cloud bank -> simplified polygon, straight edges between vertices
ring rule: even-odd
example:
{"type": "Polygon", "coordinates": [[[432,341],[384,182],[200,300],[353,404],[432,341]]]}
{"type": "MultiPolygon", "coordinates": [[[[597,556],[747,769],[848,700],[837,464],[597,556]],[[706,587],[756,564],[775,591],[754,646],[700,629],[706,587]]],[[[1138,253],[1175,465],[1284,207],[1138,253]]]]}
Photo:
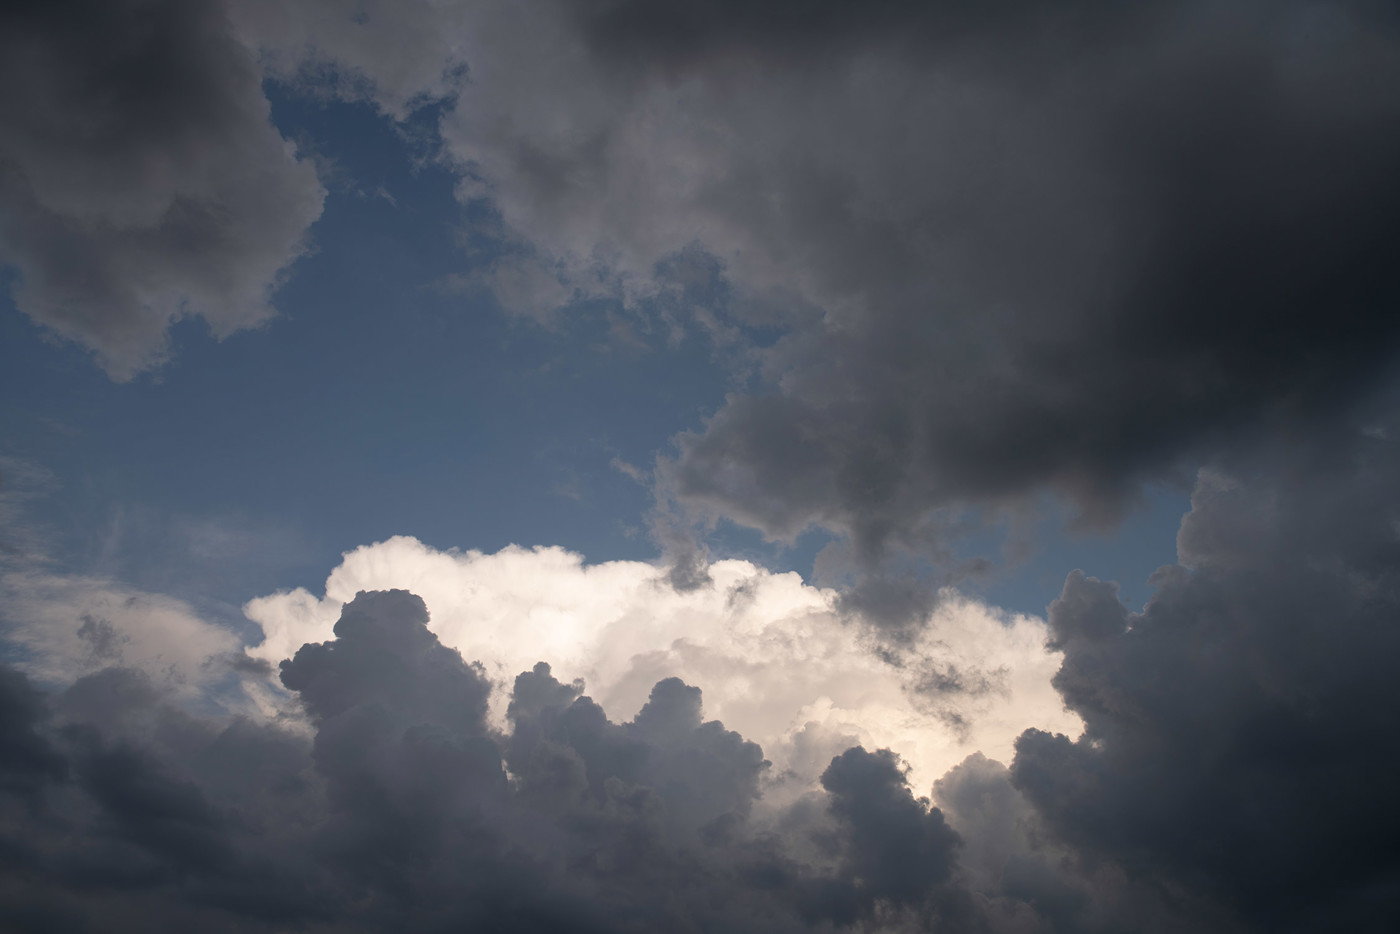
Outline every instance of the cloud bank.
{"type": "Polygon", "coordinates": [[[259,80],[366,101],[398,120],[424,102],[441,102],[441,157],[459,172],[461,199],[489,201],[500,220],[494,251],[470,274],[493,286],[504,305],[544,321],[582,297],[619,301],[642,334],[708,333],[742,376],[734,395],[659,464],[658,493],[700,519],[726,518],[784,541],[815,525],[845,536],[849,547],[830,558],[872,578],[858,603],[895,618],[909,581],[882,581],[891,552],[910,551],[960,575],[948,543],[967,508],[1016,514],[1049,489],[1073,503],[1086,525],[1110,523],[1132,504],[1141,484],[1258,434],[1300,429],[1362,395],[1395,357],[1399,188],[1390,169],[1400,155],[1400,32],[1388,5],[1365,2],[999,3],[974,12],[960,4],[636,4],[627,0],[330,4],[224,3],[13,6],[6,87],[19,89],[3,104],[6,242],[21,309],[56,332],[88,344],[118,379],[161,360],[169,321],[199,314],[221,335],[266,319],[269,288],[300,252],[323,192],[270,124],[259,80]]]}
{"type": "Polygon", "coordinates": [[[838,593],[732,560],[667,569],[624,561],[592,566],[560,549],[443,553],[404,537],[350,552],[319,595],[293,590],[247,604],[267,638],[248,652],[180,601],[38,566],[25,528],[4,571],[7,665],[0,669],[0,928],[21,931],[654,931],[1253,932],[1388,931],[1400,915],[1400,763],[1392,669],[1400,644],[1400,453],[1393,416],[1372,417],[1396,350],[1400,58],[1393,9],[1382,3],[962,4],[511,3],[378,5],[152,3],[7,7],[0,43],[0,203],[20,307],[53,330],[86,343],[118,379],[159,360],[170,320],[202,313],[220,334],[265,318],[268,286],[299,251],[321,190],[267,121],[262,74],[372,102],[391,117],[447,95],[439,130],[466,200],[488,198],[500,216],[500,262],[478,271],[508,306],[546,322],[579,298],[604,298],[660,332],[705,331],[736,368],[735,393],[656,470],[662,502],[787,539],[814,524],[845,535],[858,586],[838,593]],[[1198,457],[1209,461],[1152,600],[1136,611],[1090,569],[1071,573],[1044,621],[1006,616],[898,571],[903,551],[943,563],[958,509],[1014,513],[1047,488],[1074,502],[1087,525],[1113,521],[1140,482],[1198,457]],[[912,615],[922,624],[892,637],[879,625],[912,615]]]}
{"type": "MultiPolygon", "coordinates": [[[[267,720],[195,713],[141,670],[109,664],[50,694],[11,670],[0,679],[6,926],[18,930],[137,930],[194,924],[213,930],[524,930],[639,931],[643,930],[1266,931],[1374,930],[1400,906],[1391,840],[1400,823],[1390,790],[1400,769],[1389,703],[1397,610],[1395,444],[1378,433],[1339,453],[1309,454],[1307,482],[1295,471],[1203,475],[1179,537],[1180,563],[1158,571],[1155,595],[1140,613],[1122,606],[1112,585],[1075,571],[1048,613],[1048,647],[1062,654],[1053,687],[1086,728],[1078,739],[1037,727],[1021,732],[1008,767],[974,752],[934,783],[932,801],[918,797],[896,751],[801,733],[817,764],[799,789],[763,746],[714,718],[708,693],[678,676],[657,677],[634,713],[611,714],[582,682],[565,680],[541,660],[503,685],[432,632],[427,603],[405,590],[361,592],[342,606],[324,640],[301,644],[278,672],[306,719],[304,732],[267,720]]],[[[490,592],[462,598],[476,607],[499,606],[524,629],[522,643],[559,631],[562,645],[578,645],[578,628],[507,609],[510,563],[555,561],[572,582],[630,573],[630,566],[585,567],[564,551],[440,554],[401,539],[348,556],[330,589],[389,559],[438,562],[445,592],[466,593],[463,581],[497,579],[490,592]]],[[[310,626],[322,602],[287,594],[250,607],[256,614],[300,604],[310,626]]],[[[775,574],[754,601],[775,600],[788,580],[775,574]]],[[[738,720],[746,712],[720,682],[713,690],[738,720]]],[[[733,621],[714,627],[708,645],[735,637],[733,621]]],[[[433,627],[453,638],[452,609],[433,627]]],[[[718,565],[716,591],[736,569],[718,565]]],[[[657,586],[666,601],[697,600],[657,586]]]]}
{"type": "Polygon", "coordinates": [[[1139,483],[1219,446],[1224,437],[1308,419],[1354,397],[1394,357],[1398,188],[1390,168],[1400,154],[1400,33],[1387,5],[1362,2],[1062,3],[812,5],[591,2],[280,4],[237,2],[20,5],[8,12],[10,97],[4,102],[7,254],[19,272],[18,304],[39,322],[89,345],[119,379],[160,360],[169,321],[197,313],[220,335],[266,319],[268,290],[301,249],[323,191],[268,122],[263,75],[298,89],[369,101],[399,120],[423,102],[446,101],[439,125],[443,157],[460,171],[462,199],[488,199],[501,218],[497,255],[478,271],[508,305],[544,320],[579,297],[620,299],[647,332],[699,329],[713,336],[744,372],[758,375],[662,463],[662,490],[699,515],[722,516],[784,540],[815,524],[849,536],[853,561],[873,567],[891,548],[940,555],[952,506],[1021,508],[1035,491],[1052,489],[1076,504],[1085,523],[1106,523],[1130,506],[1139,483]]]}
{"type": "Polygon", "coordinates": [[[1140,482],[1252,432],[1299,424],[1350,399],[1395,357],[1399,188],[1390,169],[1400,155],[1400,36],[1388,6],[1360,3],[998,4],[974,11],[961,4],[558,4],[545,1],[476,7],[465,52],[472,78],[440,126],[448,150],[470,169],[463,196],[489,198],[524,246],[512,263],[537,263],[536,281],[561,284],[564,296],[612,295],[644,312],[673,297],[758,374],[662,465],[663,490],[703,515],[721,516],[784,540],[815,524],[849,535],[857,562],[876,563],[893,547],[937,554],[955,505],[1015,508],[1046,488],[1067,497],[1089,525],[1110,522],[1130,505],[1140,482]],[[747,328],[778,329],[777,342],[745,338],[747,328]]]}
{"type": "MultiPolygon", "coordinates": [[[[1077,739],[1047,723],[1021,731],[1006,765],[974,751],[919,796],[896,748],[807,726],[769,749],[714,716],[755,720],[729,662],[706,665],[674,646],[665,665],[578,661],[621,636],[604,622],[594,643],[581,628],[618,612],[577,592],[598,574],[597,596],[649,586],[646,609],[719,657],[754,634],[744,610],[703,628],[708,591],[681,595],[625,564],[589,567],[559,550],[445,554],[402,539],[353,552],[331,578],[329,606],[362,575],[419,572],[417,585],[443,603],[442,621],[430,621],[429,603],[405,590],[360,591],[277,667],[303,723],[193,711],[172,685],[117,660],[47,693],[10,670],[0,680],[6,926],[18,930],[142,930],[175,924],[229,931],[447,929],[634,931],[658,929],[1048,931],[1379,931],[1400,906],[1400,868],[1389,844],[1400,823],[1390,791],[1400,770],[1390,701],[1399,605],[1395,442],[1383,427],[1333,448],[1294,450],[1286,462],[1202,475],[1179,537],[1179,562],[1157,572],[1155,596],[1137,613],[1120,603],[1114,585],[1074,571],[1040,631],[1059,660],[1052,686],[1085,729],[1077,739]],[[523,610],[510,567],[553,562],[579,617],[523,610]],[[558,671],[541,658],[503,683],[492,674],[531,645],[563,659],[558,671]],[[478,662],[443,643],[474,638],[509,647],[478,662]],[[565,670],[591,663],[617,713],[565,670]],[[457,628],[469,606],[483,621],[473,637],[457,628]],[[654,671],[642,697],[629,684],[654,671]]],[[[779,637],[805,615],[815,683],[859,676],[861,662],[842,669],[822,650],[822,592],[727,561],[710,569],[721,600],[747,579],[755,606],[783,607],[760,632],[779,637]]],[[[268,657],[322,625],[323,601],[293,592],[249,605],[269,626],[268,657]]],[[[798,664],[777,651],[766,673],[774,708],[798,664]]]]}
{"type": "Polygon", "coordinates": [[[403,590],[360,595],[344,608],[331,642],[306,645],[280,667],[282,682],[297,692],[316,730],[312,743],[243,720],[223,725],[182,716],[136,673],[115,668],[84,678],[49,705],[20,676],[4,674],[6,829],[34,830],[31,822],[63,821],[67,834],[6,837],[16,870],[4,903],[10,928],[125,931],[186,924],[225,930],[353,929],[634,930],[720,926],[734,930],[801,930],[870,918],[877,910],[921,915],[963,910],[948,881],[958,838],[937,811],[911,796],[892,754],[849,750],[825,768],[824,796],[784,811],[781,835],[753,814],[766,764],[759,747],[701,716],[700,693],[677,679],[662,680],[630,723],[612,723],[598,706],[540,665],[516,679],[509,708],[514,732],[502,738],[487,725],[488,681],[427,631],[423,603],[403,590]]]}
{"type": "Polygon", "coordinates": [[[982,565],[959,561],[954,542],[970,515],[1023,521],[1047,491],[1070,503],[1083,527],[1109,526],[1131,508],[1145,481],[1187,477],[1199,462],[1263,439],[1309,431],[1368,395],[1396,357],[1399,287],[1391,259],[1399,242],[1400,28],[1389,5],[1369,2],[992,3],[783,4],[520,1],[362,6],[354,15],[333,5],[235,3],[235,17],[279,75],[327,73],[330,93],[370,100],[392,115],[421,100],[441,100],[441,156],[460,173],[459,198],[492,206],[496,251],[470,272],[509,309],[548,324],[584,300],[607,300],[653,343],[704,333],[735,372],[735,392],[701,425],[679,434],[655,475],[658,497],[698,523],[725,518],[782,541],[819,526],[843,539],[826,564],[853,579],[852,606],[895,625],[922,615],[942,584],[982,565]],[[904,560],[921,567],[925,586],[900,567],[904,560]]]}

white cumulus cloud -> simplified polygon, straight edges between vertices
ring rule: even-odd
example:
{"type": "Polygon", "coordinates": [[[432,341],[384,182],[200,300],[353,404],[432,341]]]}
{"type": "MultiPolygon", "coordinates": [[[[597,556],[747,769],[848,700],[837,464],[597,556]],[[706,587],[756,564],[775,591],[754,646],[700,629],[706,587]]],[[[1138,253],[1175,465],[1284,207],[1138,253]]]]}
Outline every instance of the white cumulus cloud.
{"type": "MultiPolygon", "coordinates": [[[[774,573],[742,560],[720,560],[708,567],[713,584],[680,594],[666,583],[665,570],[643,562],[616,561],[588,566],[582,556],[557,547],[509,547],[496,553],[437,550],[405,536],[350,551],[328,577],[323,596],[300,589],[253,599],[243,609],[267,636],[249,655],[273,663],[291,656],[303,643],[329,640],[341,606],[361,590],[408,589],[425,599],[435,634],[504,685],[542,659],[561,680],[584,679],[588,692],[617,720],[635,715],[656,680],[674,675],[704,690],[705,713],[761,744],[779,774],[790,768],[801,780],[830,761],[824,750],[856,742],[895,749],[911,765],[911,778],[921,790],[974,750],[1009,762],[1015,737],[1028,726],[1076,734],[1080,727],[1049,683],[1061,657],[1044,649],[1045,625],[1037,618],[1007,614],[949,591],[922,636],[894,653],[874,642],[863,628],[841,620],[834,591],[808,586],[797,573],[774,573]]],[[[502,719],[506,695],[498,691],[495,714],[502,719]]]]}

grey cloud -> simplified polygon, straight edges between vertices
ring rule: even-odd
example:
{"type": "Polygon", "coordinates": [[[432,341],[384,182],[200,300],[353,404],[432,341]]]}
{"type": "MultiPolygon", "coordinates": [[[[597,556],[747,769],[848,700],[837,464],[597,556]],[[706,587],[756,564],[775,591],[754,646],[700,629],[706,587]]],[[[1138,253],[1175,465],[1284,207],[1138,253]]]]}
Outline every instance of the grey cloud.
{"type": "Polygon", "coordinates": [[[1128,614],[1111,586],[1076,573],[1051,611],[1052,636],[1066,655],[1057,686],[1088,727],[1080,742],[1029,730],[1010,770],[975,754],[935,784],[933,802],[915,796],[893,751],[844,747],[843,737],[800,735],[823,765],[818,786],[792,787],[795,775],[771,776],[761,748],[704,716],[701,692],[676,679],[662,679],[633,721],[612,722],[579,683],[560,683],[543,662],[515,678],[507,710],[510,731],[497,734],[485,716],[491,687],[480,671],[430,634],[422,601],[403,591],[361,594],[345,607],[332,642],[304,646],[281,670],[308,713],[312,737],[242,720],[194,716],[141,673],[111,667],[85,677],[59,695],[45,695],[11,672],[0,678],[0,916],[14,930],[141,930],[190,923],[209,930],[651,930],[1057,932],[1315,930],[1340,917],[1358,931],[1387,914],[1397,871],[1387,847],[1398,817],[1385,799],[1396,770],[1385,702],[1393,604],[1393,497],[1378,502],[1394,453],[1368,448],[1359,471],[1342,463],[1304,488],[1262,480],[1204,482],[1181,536],[1193,567],[1163,570],[1158,595],[1142,614],[1128,614]],[[1218,544],[1241,510],[1266,516],[1254,536],[1218,544]],[[1300,522],[1315,534],[1275,546],[1278,531],[1300,522]],[[1322,553],[1356,555],[1343,565],[1317,562],[1322,553]]]}
{"type": "Polygon", "coordinates": [[[660,487],[702,517],[724,517],[784,540],[815,524],[850,537],[856,569],[874,573],[894,550],[941,556],[957,509],[1024,510],[1047,489],[1074,503],[1085,526],[1109,525],[1132,504],[1141,484],[1256,433],[1303,428],[1365,394],[1395,358],[1399,286],[1392,270],[1400,192],[1390,167],[1400,158],[1400,34],[1388,4],[1348,3],[1236,3],[897,4],[515,4],[482,8],[463,47],[472,78],[441,125],[445,146],[472,176],[463,196],[491,198],[512,234],[588,295],[602,287],[640,315],[663,300],[669,320],[687,316],[760,379],[737,392],[661,466],[660,487]],[[671,258],[706,256],[724,284],[671,305],[671,258]]]}
{"type": "Polygon", "coordinates": [[[721,833],[726,825],[747,816],[758,793],[759,780],[768,766],[760,748],[713,721],[702,723],[700,691],[672,677],[656,684],[646,705],[630,724],[612,725],[595,703],[553,680],[543,662],[516,680],[512,717],[514,728],[506,760],[527,792],[544,780],[552,787],[558,776],[559,756],[576,755],[585,784],[575,791],[579,806],[609,807],[609,800],[644,787],[657,795],[655,815],[669,833],[691,841],[721,833]],[[552,703],[528,711],[518,702],[522,694],[537,695],[544,690],[553,694],[552,703]]]}
{"type": "Polygon", "coordinates": [[[839,605],[843,611],[873,624],[881,630],[896,637],[909,636],[911,624],[919,623],[938,599],[931,569],[923,575],[906,571],[892,573],[884,569],[876,569],[864,574],[858,574],[855,580],[842,589],[839,596],[839,605]]]}
{"type": "Polygon", "coordinates": [[[6,668],[0,670],[0,751],[0,787],[9,792],[29,792],[66,773],[66,761],[38,729],[46,713],[43,698],[22,675],[6,668]]]}
{"type": "MultiPolygon", "coordinates": [[[[443,884],[444,863],[483,877],[478,895],[490,893],[491,859],[498,848],[489,815],[505,803],[507,787],[499,753],[484,723],[490,686],[478,668],[469,666],[426,629],[427,613],[421,600],[403,591],[364,594],[347,606],[335,629],[335,641],[305,646],[281,666],[282,683],[299,694],[316,727],[312,756],[325,782],[332,814],[318,835],[330,861],[357,882],[361,896],[384,902],[384,911],[414,913],[415,896],[423,887],[443,884]]],[[[424,904],[415,923],[431,926],[444,904],[424,904]]]]}
{"type": "Polygon", "coordinates": [[[177,319],[199,315],[218,337],[261,323],[274,313],[268,299],[283,270],[304,251],[308,226],[320,215],[324,193],[310,164],[301,161],[272,126],[255,55],[236,38],[218,3],[127,0],[116,3],[70,1],[7,4],[0,25],[0,256],[16,270],[15,303],[37,323],[92,350],[113,379],[124,380],[166,358],[168,326],[177,319]]]}
{"type": "Polygon", "coordinates": [[[782,538],[815,523],[849,533],[861,553],[878,558],[890,544],[925,549],[938,532],[935,510],[965,502],[1003,505],[1048,487],[1075,501],[1089,524],[1111,521],[1130,501],[1138,482],[1221,444],[1226,431],[1305,420],[1364,389],[1394,358],[1397,284],[1386,255],[1394,249],[1397,189],[1386,166],[1400,148],[1400,98],[1377,87],[1393,88],[1400,55],[1392,25],[1343,8],[1230,5],[1216,18],[1188,5],[1145,5],[1138,16],[1100,15],[1087,5],[1033,26],[1015,43],[976,31],[959,38],[986,57],[973,66],[952,46],[919,47],[940,64],[923,75],[911,61],[898,99],[866,101],[891,123],[861,141],[891,157],[867,156],[890,172],[907,213],[858,216],[862,165],[831,166],[823,179],[764,176],[795,214],[781,241],[807,244],[820,266],[810,272],[841,311],[792,332],[769,352],[770,389],[733,397],[700,432],[682,435],[672,474],[681,498],[782,538]],[[821,204],[843,220],[800,230],[797,208],[821,204]],[[893,164],[901,151],[925,155],[918,167],[893,164]],[[948,109],[951,92],[969,96],[969,108],[948,109]],[[1328,30],[1305,17],[1336,15],[1328,30]]]}
{"type": "MultiPolygon", "coordinates": [[[[1051,644],[1065,655],[1055,686],[1087,727],[1083,739],[1027,731],[1009,769],[973,756],[936,786],[936,808],[909,789],[892,751],[840,750],[845,738],[800,733],[821,787],[791,794],[792,776],[768,777],[761,749],[705,717],[698,690],[664,679],[634,721],[621,723],[542,664],[515,680],[505,736],[488,724],[489,682],[427,630],[423,603],[407,593],[363,594],[345,608],[333,642],[303,647],[281,673],[304,707],[313,737],[187,713],[140,674],[109,666],[54,696],[0,671],[0,923],[17,930],[662,930],[1244,931],[1381,930],[1400,912],[1393,674],[1400,606],[1396,446],[1384,429],[1356,437],[1336,424],[1394,362],[1400,63],[1389,6],[1357,3],[920,6],[529,4],[479,6],[460,42],[473,78],[442,132],[512,226],[549,265],[727,337],[777,325],[784,335],[738,354],[760,379],[680,442],[660,481],[683,503],[787,539],[814,523],[846,534],[863,577],[845,595],[851,609],[894,622],[933,598],[929,581],[890,570],[900,548],[946,560],[947,508],[1015,509],[1046,487],[1077,502],[1087,523],[1112,521],[1141,481],[1194,454],[1215,453],[1151,603],[1135,614],[1108,583],[1076,571],[1049,612],[1051,644]]],[[[197,299],[206,281],[166,277],[167,234],[203,229],[200,211],[239,188],[217,158],[152,202],[138,170],[232,125],[279,200],[301,207],[251,266],[258,296],[315,214],[319,190],[268,127],[250,61],[209,6],[94,7],[101,33],[57,28],[50,12],[20,9],[8,42],[83,60],[78,72],[11,54],[0,68],[72,82],[33,86],[84,113],[96,82],[136,88],[150,62],[114,43],[137,10],[191,80],[132,106],[110,142],[115,182],[69,189],[61,172],[88,170],[89,142],[17,98],[6,98],[5,203],[31,236],[16,248],[24,289],[45,288],[46,262],[78,264],[60,281],[83,291],[46,320],[97,347],[117,375],[152,361],[169,314],[97,315],[116,269],[197,299]]],[[[357,47],[353,29],[315,47],[366,72],[389,113],[437,87],[438,64],[384,78],[402,55],[357,47]]],[[[927,689],[968,688],[970,672],[932,668],[927,689]]],[[[235,227],[252,231],[266,202],[254,199],[235,227]]]]}
{"type": "Polygon", "coordinates": [[[406,119],[418,106],[452,97],[460,88],[466,75],[462,52],[471,10],[482,5],[456,0],[361,0],[351,7],[334,0],[299,0],[293,4],[276,0],[226,0],[227,14],[241,39],[258,50],[261,67],[300,93],[368,101],[396,120],[406,119]]]}
{"type": "Polygon", "coordinates": [[[975,753],[935,783],[933,798],[963,841],[956,871],[961,884],[979,895],[990,931],[1092,932],[1137,931],[1145,932],[1206,931],[1222,933],[1250,930],[1236,918],[1209,899],[1152,875],[1129,875],[1120,865],[1098,854],[1087,855],[1059,839],[1045,824],[1039,811],[1013,783],[1011,772],[1003,765],[975,753]]]}
{"type": "MultiPolygon", "coordinates": [[[[326,890],[309,866],[304,827],[324,810],[303,744],[278,730],[241,721],[216,723],[184,714],[140,673],[113,667],[82,679],[48,703],[29,686],[30,731],[44,738],[51,778],[19,807],[9,795],[1,803],[0,851],[4,853],[0,892],[0,915],[7,931],[132,931],[193,926],[210,930],[270,930],[293,918],[317,918],[323,913],[326,890]],[[248,921],[242,925],[229,922],[230,904],[248,921]]],[[[4,719],[9,722],[17,709],[12,695],[5,696],[4,719]]]]}
{"type": "Polygon", "coordinates": [[[89,644],[89,651],[95,660],[119,660],[122,652],[122,644],[130,639],[118,632],[110,621],[94,617],[85,613],[81,618],[81,624],[78,628],[78,636],[89,644]]]}
{"type": "Polygon", "coordinates": [[[1400,813],[1389,791],[1400,774],[1390,667],[1400,645],[1394,621],[1400,617],[1394,442],[1364,437],[1288,456],[1264,469],[1203,475],[1179,535],[1180,564],[1156,572],[1157,592],[1140,614],[1122,605],[1113,586],[1075,572],[1048,614],[1053,641],[1066,655],[1054,684],[1087,727],[1079,741],[1032,730],[1019,739],[1011,776],[1056,838],[1137,878],[1165,879],[1227,907],[1254,930],[1381,929],[1400,907],[1400,867],[1388,842],[1400,825],[1400,813]]]}
{"type": "MultiPolygon", "coordinates": [[[[169,318],[199,312],[223,333],[266,316],[266,291],[319,209],[319,187],[267,124],[251,47],[265,69],[300,88],[368,99],[397,118],[425,100],[447,101],[440,126],[444,157],[462,171],[462,198],[490,198],[505,226],[499,270],[537,317],[573,296],[613,296],[628,314],[659,318],[631,331],[674,339],[685,327],[709,335],[742,377],[731,399],[659,466],[658,491],[701,517],[723,516],[782,540],[818,525],[850,538],[851,608],[880,620],[919,616],[937,592],[889,572],[890,553],[907,550],[946,566],[960,508],[1022,512],[1047,488],[1075,504],[1085,525],[1109,524],[1131,505],[1141,483],[1254,434],[1303,428],[1363,395],[1395,357],[1397,280],[1391,270],[1400,195],[1391,167],[1400,155],[1400,33],[1389,5],[1363,2],[1096,3],[642,4],[624,1],[338,5],[237,0],[223,12],[209,4],[101,6],[102,29],[58,28],[58,13],[13,14],[28,45],[56,50],[42,66],[56,97],[40,110],[33,94],[10,101],[12,199],[26,237],[13,240],[24,308],[100,350],[118,376],[158,359],[169,318]],[[180,94],[142,94],[148,75],[107,36],[137,35],[142,22],[171,69],[189,69],[180,94]],[[103,114],[91,88],[131,86],[99,162],[88,139],[45,113],[103,114]],[[167,264],[166,226],[185,252],[167,264]],[[42,271],[61,261],[88,272],[42,271]]],[[[676,586],[701,586],[688,550],[678,550],[676,586]]],[[[11,55],[11,69],[41,66],[11,55]]]]}
{"type": "Polygon", "coordinates": [[[832,811],[849,833],[844,847],[845,865],[843,876],[845,906],[837,901],[836,917],[840,920],[854,920],[881,900],[896,906],[917,905],[934,914],[963,928],[968,909],[959,903],[958,893],[940,889],[951,873],[960,839],[946,824],[938,809],[930,809],[926,800],[914,800],[900,770],[897,757],[887,749],[871,753],[857,746],[834,758],[820,780],[832,797],[832,811]],[[936,892],[942,899],[930,900],[936,892]]]}
{"type": "Polygon", "coordinates": [[[912,796],[894,754],[851,749],[828,764],[819,789],[764,811],[767,764],[759,747],[703,716],[700,692],[676,679],[661,680],[634,720],[616,724],[575,684],[562,684],[543,662],[516,678],[508,709],[511,732],[497,735],[485,719],[490,686],[480,671],[430,634],[422,601],[403,591],[361,594],[345,607],[331,642],[304,646],[281,670],[307,712],[312,738],[239,719],[214,720],[182,711],[167,692],[137,672],[110,666],[48,697],[12,673],[0,677],[0,741],[6,749],[0,795],[0,912],[9,929],[131,931],[186,926],[222,931],[325,930],[647,931],[652,930],[800,931],[860,927],[877,918],[909,925],[966,908],[950,878],[959,843],[936,809],[912,796]]]}

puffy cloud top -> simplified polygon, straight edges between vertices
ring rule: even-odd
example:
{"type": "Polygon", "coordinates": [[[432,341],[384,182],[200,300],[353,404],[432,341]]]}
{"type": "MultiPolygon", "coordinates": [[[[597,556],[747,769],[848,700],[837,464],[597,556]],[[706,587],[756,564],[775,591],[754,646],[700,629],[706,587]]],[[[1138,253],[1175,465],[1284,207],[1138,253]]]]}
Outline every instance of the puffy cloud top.
{"type": "MultiPolygon", "coordinates": [[[[626,717],[642,709],[657,681],[677,676],[705,691],[708,712],[762,745],[779,773],[791,769],[799,782],[814,783],[824,765],[810,751],[853,740],[897,749],[913,767],[913,784],[926,790],[937,776],[974,749],[1009,759],[1015,735],[1032,724],[1077,734],[1078,726],[1048,684],[1059,659],[1044,649],[1045,625],[1032,617],[1006,615],[950,592],[919,638],[900,648],[885,647],[868,628],[845,618],[834,592],[805,585],[796,573],[773,573],[741,560],[707,563],[708,584],[682,593],[671,587],[662,568],[636,561],[585,565],[581,556],[555,548],[508,548],[496,553],[438,551],[404,537],[350,551],[327,579],[324,598],[299,590],[254,599],[244,610],[265,632],[264,642],[248,650],[253,658],[275,665],[305,642],[330,639],[342,605],[363,590],[404,588],[422,597],[431,615],[428,625],[443,643],[482,663],[485,676],[502,686],[542,659],[565,683],[581,679],[604,709],[626,717]]],[[[494,723],[506,722],[503,695],[493,705],[494,723]]]]}

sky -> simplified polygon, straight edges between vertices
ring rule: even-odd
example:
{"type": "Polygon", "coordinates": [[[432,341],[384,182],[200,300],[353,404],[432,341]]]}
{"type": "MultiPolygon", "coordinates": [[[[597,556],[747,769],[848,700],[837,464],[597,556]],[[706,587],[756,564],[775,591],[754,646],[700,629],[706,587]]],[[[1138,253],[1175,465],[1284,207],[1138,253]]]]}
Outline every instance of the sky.
{"type": "Polygon", "coordinates": [[[1400,646],[1400,173],[1400,11],[1384,0],[697,2],[685,0],[50,0],[0,10],[0,929],[29,932],[728,931],[1168,932],[1391,931],[1400,915],[1394,666],[1400,646]]]}

